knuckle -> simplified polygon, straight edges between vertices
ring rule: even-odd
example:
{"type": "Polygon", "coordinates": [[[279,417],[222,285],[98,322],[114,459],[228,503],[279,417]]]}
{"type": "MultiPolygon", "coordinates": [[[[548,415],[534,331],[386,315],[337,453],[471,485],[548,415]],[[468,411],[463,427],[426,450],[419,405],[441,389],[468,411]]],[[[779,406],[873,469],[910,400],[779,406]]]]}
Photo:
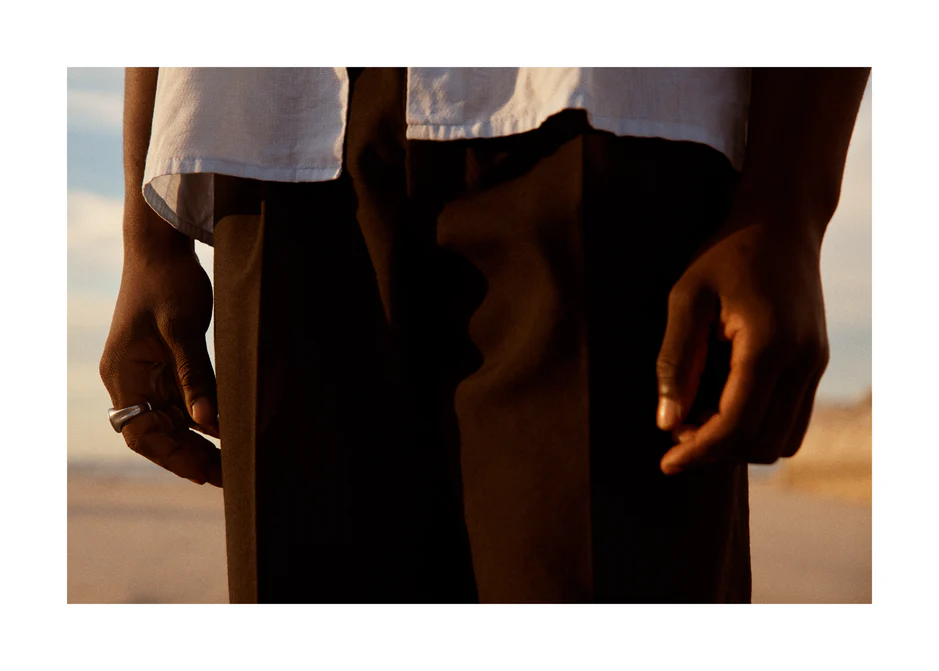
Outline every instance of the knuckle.
{"type": "Polygon", "coordinates": [[[677,378],[680,365],[678,358],[664,353],[659,355],[656,361],[656,369],[657,375],[660,381],[673,381],[677,378]]]}
{"type": "Polygon", "coordinates": [[[756,422],[747,420],[745,416],[726,422],[719,435],[719,441],[726,453],[743,454],[751,451],[757,440],[759,427],[756,422]]]}
{"type": "Polygon", "coordinates": [[[177,376],[180,384],[183,389],[189,389],[199,386],[202,376],[201,368],[188,358],[182,358],[177,363],[177,376]]]}
{"type": "Polygon", "coordinates": [[[119,370],[120,362],[114,358],[105,356],[99,362],[98,370],[100,379],[113,404],[120,403],[121,392],[120,377],[119,370]]]}
{"type": "Polygon", "coordinates": [[[192,359],[183,359],[177,367],[177,376],[181,389],[188,392],[201,393],[211,393],[214,389],[214,376],[211,365],[208,361],[204,362],[192,359]]]}
{"type": "Polygon", "coordinates": [[[115,379],[114,368],[113,363],[109,360],[102,358],[99,363],[98,372],[99,372],[99,376],[105,387],[109,393],[112,391],[113,380],[115,379]]]}
{"type": "Polygon", "coordinates": [[[677,358],[667,355],[659,357],[656,362],[656,371],[659,393],[668,396],[678,395],[682,387],[686,384],[689,373],[686,366],[679,362],[677,358]]]}
{"type": "Polygon", "coordinates": [[[110,385],[117,376],[117,372],[119,363],[117,354],[113,345],[109,339],[105,346],[98,364],[98,370],[99,376],[106,386],[110,385]]]}
{"type": "Polygon", "coordinates": [[[822,333],[809,331],[808,333],[803,332],[793,338],[794,343],[799,353],[814,360],[820,360],[827,355],[828,346],[827,337],[822,333]]]}
{"type": "Polygon", "coordinates": [[[106,381],[110,376],[112,367],[110,354],[108,349],[106,348],[98,362],[98,372],[102,380],[106,381]]]}
{"type": "Polygon", "coordinates": [[[674,313],[693,312],[696,302],[696,292],[677,284],[670,292],[668,298],[668,306],[669,312],[674,313]]]}
{"type": "Polygon", "coordinates": [[[158,409],[133,418],[122,429],[122,436],[128,448],[134,452],[160,465],[163,464],[156,458],[159,451],[160,435],[168,435],[172,433],[173,428],[171,423],[163,412],[158,409]]]}
{"type": "Polygon", "coordinates": [[[830,356],[830,352],[827,338],[813,335],[796,338],[789,353],[789,358],[799,369],[805,371],[807,375],[821,375],[827,367],[830,356]]]}

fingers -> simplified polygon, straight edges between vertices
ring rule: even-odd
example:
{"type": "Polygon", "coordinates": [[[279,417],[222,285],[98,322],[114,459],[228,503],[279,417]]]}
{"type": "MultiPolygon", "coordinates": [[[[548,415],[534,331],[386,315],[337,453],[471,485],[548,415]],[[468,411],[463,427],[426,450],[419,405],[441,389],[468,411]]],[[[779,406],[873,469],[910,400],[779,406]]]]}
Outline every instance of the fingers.
{"type": "Polygon", "coordinates": [[[199,477],[194,480],[199,484],[207,483],[220,488],[223,486],[222,479],[221,452],[212,443],[193,431],[188,430],[176,435],[179,446],[177,453],[181,461],[195,464],[199,469],[199,477]]]}
{"type": "Polygon", "coordinates": [[[165,346],[156,335],[139,333],[135,337],[108,342],[101,363],[101,375],[114,406],[120,408],[148,401],[154,409],[130,420],[122,429],[122,435],[130,449],[172,472],[201,484],[207,482],[221,487],[220,452],[208,441],[189,430],[192,420],[179,406],[179,392],[176,381],[176,371],[167,365],[167,352],[165,346]]]}
{"type": "Polygon", "coordinates": [[[710,463],[723,459],[770,465],[780,458],[793,456],[800,447],[809,423],[818,385],[827,363],[827,345],[809,345],[799,349],[797,354],[787,357],[774,354],[774,348],[767,344],[750,347],[741,342],[731,364],[731,370],[721,398],[719,411],[706,419],[701,426],[683,425],[673,430],[673,437],[679,442],[662,459],[662,470],[667,474],[679,472],[697,464],[710,463]]]}
{"type": "Polygon", "coordinates": [[[758,437],[747,455],[749,463],[772,464],[780,458],[793,456],[800,448],[810,420],[816,392],[825,366],[814,354],[814,349],[809,349],[786,367],[780,378],[773,396],[773,400],[765,418],[758,437]]]}
{"type": "Polygon", "coordinates": [[[187,410],[198,430],[218,438],[218,431],[216,381],[208,352],[204,333],[184,334],[175,334],[171,331],[164,336],[175,366],[175,374],[187,410]]]}
{"type": "Polygon", "coordinates": [[[129,447],[137,453],[169,471],[200,484],[208,483],[222,487],[220,451],[206,439],[191,431],[174,423],[172,417],[162,410],[154,410],[134,418],[123,427],[122,434],[129,447]]]}
{"type": "Polygon", "coordinates": [[[718,411],[699,428],[682,431],[683,440],[664,454],[660,465],[663,472],[668,475],[680,472],[694,465],[714,462],[733,454],[742,453],[756,438],[772,398],[783,361],[773,355],[772,349],[766,341],[748,332],[737,333],[733,341],[730,371],[720,399],[718,411]]]}
{"type": "Polygon", "coordinates": [[[698,388],[699,381],[704,368],[708,350],[708,336],[711,324],[716,315],[716,303],[714,298],[702,288],[688,292],[676,287],[669,296],[668,315],[666,329],[656,366],[657,371],[659,400],[657,415],[657,423],[660,429],[668,431],[678,426],[686,416],[693,404],[698,388]]]}
{"type": "Polygon", "coordinates": [[[808,383],[806,392],[803,396],[800,409],[796,415],[793,425],[780,453],[782,457],[793,457],[801,447],[810,422],[818,386],[822,375],[822,371],[816,373],[808,383]]]}
{"type": "Polygon", "coordinates": [[[757,464],[772,464],[780,457],[788,444],[804,402],[804,398],[809,391],[809,376],[811,372],[797,366],[789,366],[781,375],[773,393],[773,397],[764,419],[758,435],[745,451],[747,462],[757,464]]]}

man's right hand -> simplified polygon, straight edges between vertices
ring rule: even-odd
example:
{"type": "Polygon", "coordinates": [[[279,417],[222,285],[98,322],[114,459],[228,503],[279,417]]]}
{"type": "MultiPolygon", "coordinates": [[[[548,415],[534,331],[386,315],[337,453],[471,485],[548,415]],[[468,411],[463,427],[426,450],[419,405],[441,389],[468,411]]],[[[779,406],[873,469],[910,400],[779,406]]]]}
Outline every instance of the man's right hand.
{"type": "Polygon", "coordinates": [[[207,350],[205,336],[212,313],[212,289],[210,281],[190,245],[184,249],[161,252],[148,258],[126,251],[120,291],[100,366],[100,374],[116,409],[147,401],[153,409],[130,420],[123,428],[122,435],[131,449],[173,473],[196,482],[222,486],[220,450],[191,428],[218,438],[217,402],[214,374],[207,350]]]}

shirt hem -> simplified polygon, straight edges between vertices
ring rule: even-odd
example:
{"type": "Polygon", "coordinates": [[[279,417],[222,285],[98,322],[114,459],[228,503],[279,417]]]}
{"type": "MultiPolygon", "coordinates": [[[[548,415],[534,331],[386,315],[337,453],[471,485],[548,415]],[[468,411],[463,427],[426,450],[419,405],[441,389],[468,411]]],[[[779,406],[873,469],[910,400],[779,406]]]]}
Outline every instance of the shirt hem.
{"type": "Polygon", "coordinates": [[[222,174],[230,176],[265,181],[296,182],[306,182],[329,181],[337,178],[340,173],[340,166],[328,167],[317,166],[313,167],[285,168],[272,166],[264,166],[222,159],[200,157],[168,158],[147,166],[144,182],[149,183],[158,178],[177,174],[208,173],[222,174]]]}
{"type": "Polygon", "coordinates": [[[210,246],[214,246],[214,227],[210,229],[202,225],[180,218],[177,214],[154,189],[151,184],[147,183],[143,186],[142,193],[144,199],[153,210],[169,224],[184,234],[210,246]]]}
{"type": "MultiPolygon", "coordinates": [[[[736,140],[722,136],[697,124],[674,122],[662,122],[643,119],[628,119],[595,115],[585,109],[590,124],[593,129],[610,132],[619,136],[654,137],[672,141],[689,141],[710,146],[725,155],[738,172],[742,169],[745,150],[745,138],[736,140]]],[[[443,123],[409,123],[406,133],[408,139],[419,140],[446,141],[502,137],[538,129],[554,113],[545,115],[533,113],[506,118],[470,123],[447,124],[443,123]]]]}
{"type": "Polygon", "coordinates": [[[330,181],[338,178],[342,167],[316,167],[282,168],[249,164],[221,159],[198,157],[189,157],[184,159],[174,158],[148,164],[142,189],[143,198],[153,210],[168,223],[185,235],[211,246],[214,245],[214,223],[211,217],[199,221],[183,218],[169,205],[153,184],[157,179],[186,174],[221,174],[234,177],[264,181],[287,182],[311,182],[330,181]]]}

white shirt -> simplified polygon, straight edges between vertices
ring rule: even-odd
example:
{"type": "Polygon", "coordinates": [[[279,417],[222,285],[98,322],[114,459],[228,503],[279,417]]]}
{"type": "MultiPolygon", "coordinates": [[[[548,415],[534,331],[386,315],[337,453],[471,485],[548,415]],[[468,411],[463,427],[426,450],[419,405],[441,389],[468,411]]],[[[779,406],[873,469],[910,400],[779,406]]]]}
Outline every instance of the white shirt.
{"type": "MultiPolygon", "coordinates": [[[[350,80],[344,68],[160,68],[142,194],[155,211],[181,231],[211,245],[213,224],[213,173],[263,180],[295,182],[333,180],[341,173],[350,80]]],[[[726,155],[734,167],[741,170],[746,143],[746,122],[749,109],[750,73],[746,68],[408,68],[406,138],[443,141],[458,139],[497,137],[534,130],[550,116],[567,108],[585,109],[592,127],[622,136],[654,137],[707,144],[726,155]]]]}

